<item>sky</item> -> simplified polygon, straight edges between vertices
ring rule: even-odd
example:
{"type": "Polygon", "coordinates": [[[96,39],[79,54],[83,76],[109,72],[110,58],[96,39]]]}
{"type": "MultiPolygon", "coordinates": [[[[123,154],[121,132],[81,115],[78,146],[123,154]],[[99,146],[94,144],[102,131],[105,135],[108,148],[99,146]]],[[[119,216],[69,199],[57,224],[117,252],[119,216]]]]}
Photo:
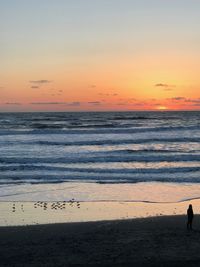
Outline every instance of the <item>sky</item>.
{"type": "Polygon", "coordinates": [[[196,0],[41,0],[0,0],[0,111],[87,111],[94,110],[98,111],[111,110],[200,110],[200,15],[200,1],[196,0]]]}

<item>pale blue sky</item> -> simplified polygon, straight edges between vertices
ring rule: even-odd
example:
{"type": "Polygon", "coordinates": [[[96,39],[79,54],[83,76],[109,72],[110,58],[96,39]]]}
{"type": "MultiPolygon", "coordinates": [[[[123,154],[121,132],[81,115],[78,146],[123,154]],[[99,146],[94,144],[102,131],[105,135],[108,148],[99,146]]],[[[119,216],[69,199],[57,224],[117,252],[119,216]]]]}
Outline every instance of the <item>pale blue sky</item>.
{"type": "Polygon", "coordinates": [[[199,29],[200,21],[200,1],[196,0],[6,0],[0,1],[1,35],[1,44],[3,47],[2,53],[13,53],[13,49],[18,51],[26,49],[30,51],[37,49],[39,53],[47,46],[54,51],[67,48],[78,53],[82,52],[87,53],[87,46],[91,53],[91,45],[94,49],[100,49],[108,50],[123,48],[131,44],[131,49],[137,49],[147,41],[149,46],[158,47],[162,45],[173,43],[185,47],[192,45],[193,50],[200,45],[200,33],[199,29]]]}

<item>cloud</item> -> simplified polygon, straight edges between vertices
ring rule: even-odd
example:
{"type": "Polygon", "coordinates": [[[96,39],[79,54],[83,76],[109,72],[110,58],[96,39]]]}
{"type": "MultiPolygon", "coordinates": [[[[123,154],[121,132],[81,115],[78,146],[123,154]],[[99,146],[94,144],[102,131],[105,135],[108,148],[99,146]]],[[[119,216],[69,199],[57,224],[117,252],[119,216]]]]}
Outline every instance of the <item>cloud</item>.
{"type": "Polygon", "coordinates": [[[196,107],[200,107],[200,98],[195,98],[197,99],[185,99],[185,103],[188,103],[192,106],[196,107]]]}
{"type": "Polygon", "coordinates": [[[117,103],[118,106],[129,106],[127,105],[131,106],[130,105],[134,107],[135,105],[135,107],[139,106],[143,106],[146,104],[142,103],[137,102],[139,103],[131,103],[133,104],[126,102],[123,103],[122,101],[121,103],[117,103]]]}
{"type": "Polygon", "coordinates": [[[67,103],[64,102],[32,102],[29,104],[34,105],[62,105],[67,103]]]}
{"type": "Polygon", "coordinates": [[[40,79],[42,80],[34,80],[28,81],[33,84],[38,84],[39,85],[51,83],[52,81],[44,79],[40,79]]]}
{"type": "Polygon", "coordinates": [[[185,101],[187,99],[184,97],[172,97],[174,98],[170,98],[169,100],[176,101],[185,101]]]}
{"type": "Polygon", "coordinates": [[[40,87],[38,86],[31,86],[32,89],[38,89],[40,87]]]}
{"type": "Polygon", "coordinates": [[[88,103],[88,104],[95,105],[101,105],[101,102],[99,101],[91,101],[89,102],[88,103]]]}
{"type": "Polygon", "coordinates": [[[134,106],[143,106],[147,103],[140,102],[142,103],[138,102],[140,103],[134,103],[134,106]]]}
{"type": "Polygon", "coordinates": [[[118,96],[118,94],[116,93],[98,93],[98,95],[103,96],[118,96]]]}
{"type": "Polygon", "coordinates": [[[97,95],[104,96],[110,96],[110,94],[108,93],[100,93],[97,95]]]}
{"type": "Polygon", "coordinates": [[[176,96],[178,97],[169,98],[166,100],[172,101],[176,104],[179,104],[181,101],[181,104],[185,104],[184,105],[192,107],[192,106],[195,107],[199,107],[200,105],[200,98],[193,98],[193,99],[182,97],[176,96]]]}
{"type": "Polygon", "coordinates": [[[183,97],[179,96],[181,97],[178,96],[176,97],[166,99],[168,100],[177,101],[181,101],[193,103],[199,103],[200,102],[200,98],[192,99],[187,98],[183,97]]]}
{"type": "Polygon", "coordinates": [[[168,87],[169,85],[168,84],[158,83],[154,85],[157,87],[168,87]]]}
{"type": "Polygon", "coordinates": [[[194,103],[199,104],[200,102],[200,98],[196,98],[198,99],[185,99],[185,102],[194,103]]]}
{"type": "Polygon", "coordinates": [[[159,103],[156,103],[153,105],[157,106],[161,106],[163,104],[159,103]]]}
{"type": "Polygon", "coordinates": [[[7,102],[4,104],[9,105],[21,105],[21,103],[17,102],[7,102]]]}
{"type": "Polygon", "coordinates": [[[175,85],[171,85],[163,83],[158,83],[154,85],[156,86],[154,87],[160,87],[164,89],[166,91],[172,91],[173,90],[172,87],[177,87],[175,85]]]}
{"type": "Polygon", "coordinates": [[[94,88],[98,87],[94,84],[90,85],[89,84],[89,88],[94,88]]]}
{"type": "Polygon", "coordinates": [[[117,103],[117,105],[122,106],[127,105],[127,103],[117,103]]]}
{"type": "Polygon", "coordinates": [[[72,102],[66,103],[67,106],[80,106],[81,104],[81,102],[76,101],[72,102]]]}
{"type": "Polygon", "coordinates": [[[194,104],[193,105],[193,106],[200,107],[200,103],[196,103],[194,104]]]}

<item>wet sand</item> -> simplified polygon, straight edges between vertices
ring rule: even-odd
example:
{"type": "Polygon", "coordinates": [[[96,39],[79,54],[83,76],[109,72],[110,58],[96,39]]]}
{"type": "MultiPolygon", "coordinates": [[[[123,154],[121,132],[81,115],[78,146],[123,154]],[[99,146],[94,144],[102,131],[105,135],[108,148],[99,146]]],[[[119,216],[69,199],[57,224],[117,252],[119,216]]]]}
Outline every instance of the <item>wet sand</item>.
{"type": "Polygon", "coordinates": [[[165,216],[128,220],[106,221],[41,225],[0,227],[0,251],[1,267],[8,266],[65,266],[76,265],[87,266],[91,264],[94,266],[102,265],[107,266],[200,266],[200,216],[196,215],[194,221],[194,231],[190,231],[186,230],[186,216],[165,216]]]}
{"type": "Polygon", "coordinates": [[[185,214],[189,204],[193,204],[194,213],[199,214],[200,199],[197,199],[175,203],[160,203],[138,202],[99,202],[80,202],[73,199],[69,201],[47,202],[43,201],[31,202],[0,202],[0,226],[16,226],[23,225],[46,224],[80,222],[99,221],[128,219],[154,217],[160,216],[181,215],[185,214]]]}

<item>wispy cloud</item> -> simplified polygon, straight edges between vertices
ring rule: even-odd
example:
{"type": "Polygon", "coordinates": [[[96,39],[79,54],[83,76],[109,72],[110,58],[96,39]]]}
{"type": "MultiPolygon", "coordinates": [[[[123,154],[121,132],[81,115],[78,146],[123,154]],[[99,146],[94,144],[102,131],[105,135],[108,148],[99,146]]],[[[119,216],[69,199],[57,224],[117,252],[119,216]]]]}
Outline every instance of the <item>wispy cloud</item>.
{"type": "Polygon", "coordinates": [[[95,105],[101,105],[101,102],[99,101],[91,101],[89,102],[88,103],[88,104],[95,105]]]}
{"type": "Polygon", "coordinates": [[[185,101],[187,99],[184,97],[172,97],[174,98],[170,98],[167,100],[178,101],[185,101]]]}
{"type": "Polygon", "coordinates": [[[118,94],[116,93],[100,93],[97,95],[102,96],[118,96],[118,94]]]}
{"type": "Polygon", "coordinates": [[[89,84],[89,88],[94,88],[98,87],[94,84],[90,85],[89,84]]]}
{"type": "Polygon", "coordinates": [[[102,96],[110,96],[110,94],[108,93],[100,93],[97,95],[102,96]]]}
{"type": "Polygon", "coordinates": [[[128,103],[126,102],[118,102],[117,105],[122,106],[128,105],[128,103]]]}
{"type": "Polygon", "coordinates": [[[200,98],[195,98],[197,99],[185,99],[185,102],[192,103],[194,103],[199,104],[200,102],[200,98]]]}
{"type": "Polygon", "coordinates": [[[67,106],[80,106],[81,104],[81,102],[76,101],[72,102],[66,103],[67,106]]]}
{"type": "Polygon", "coordinates": [[[171,89],[177,86],[173,85],[172,85],[164,83],[158,83],[154,85],[156,86],[154,87],[158,87],[161,88],[166,91],[171,91],[174,89],[171,89]]]}
{"type": "Polygon", "coordinates": [[[7,102],[4,104],[9,105],[23,105],[21,103],[17,102],[7,102]]]}
{"type": "Polygon", "coordinates": [[[180,102],[180,104],[192,107],[192,106],[199,107],[200,105],[200,98],[188,98],[180,96],[176,96],[178,97],[169,98],[165,100],[171,101],[175,104],[179,104],[180,102]]]}
{"type": "Polygon", "coordinates": [[[40,87],[38,86],[31,86],[32,89],[38,89],[40,87]]]}
{"type": "Polygon", "coordinates": [[[154,85],[157,87],[168,87],[170,85],[162,83],[158,83],[154,85]]]}
{"type": "Polygon", "coordinates": [[[200,107],[200,98],[195,98],[193,99],[185,99],[185,103],[186,103],[194,107],[200,107]]]}
{"type": "Polygon", "coordinates": [[[47,84],[53,82],[51,80],[43,79],[39,80],[34,80],[28,81],[32,84],[36,84],[40,85],[47,84]]]}
{"type": "Polygon", "coordinates": [[[193,106],[200,107],[200,103],[196,103],[194,104],[193,105],[193,106]]]}
{"type": "Polygon", "coordinates": [[[144,106],[146,104],[144,103],[135,103],[134,106],[144,106]]]}
{"type": "Polygon", "coordinates": [[[34,105],[63,105],[67,103],[63,102],[32,102],[29,104],[34,105]]]}

